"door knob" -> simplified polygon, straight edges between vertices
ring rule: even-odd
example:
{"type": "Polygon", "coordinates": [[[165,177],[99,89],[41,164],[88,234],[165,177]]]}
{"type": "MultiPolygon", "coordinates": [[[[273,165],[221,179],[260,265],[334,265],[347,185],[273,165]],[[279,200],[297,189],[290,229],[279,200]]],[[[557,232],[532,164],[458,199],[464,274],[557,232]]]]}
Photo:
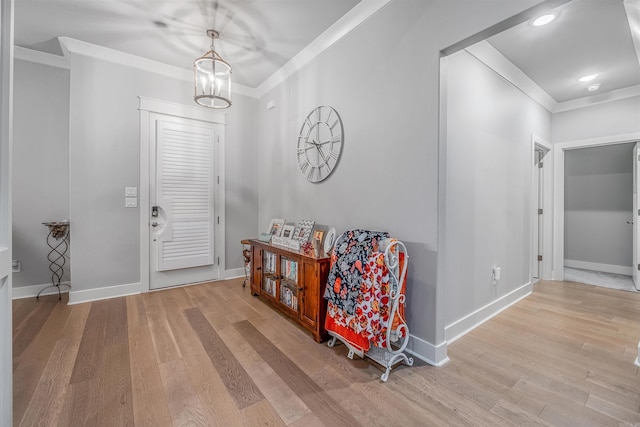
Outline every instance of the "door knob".
{"type": "Polygon", "coordinates": [[[634,221],[632,220],[628,221],[630,220],[626,221],[627,224],[634,224],[634,221]]]}
{"type": "Polygon", "coordinates": [[[152,222],[151,225],[153,227],[157,227],[159,224],[156,222],[152,222]]]}

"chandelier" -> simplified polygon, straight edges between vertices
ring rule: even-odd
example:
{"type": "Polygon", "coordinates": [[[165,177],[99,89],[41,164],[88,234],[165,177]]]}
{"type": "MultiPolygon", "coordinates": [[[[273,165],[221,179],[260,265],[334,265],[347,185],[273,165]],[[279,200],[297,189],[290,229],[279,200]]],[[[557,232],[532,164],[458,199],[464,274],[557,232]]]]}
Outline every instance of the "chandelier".
{"type": "Polygon", "coordinates": [[[207,36],[211,38],[211,49],[206,53],[194,61],[194,100],[197,104],[207,107],[217,109],[223,109],[231,106],[231,66],[225,61],[220,56],[214,49],[214,40],[219,37],[219,32],[210,29],[206,31],[207,36]]]}

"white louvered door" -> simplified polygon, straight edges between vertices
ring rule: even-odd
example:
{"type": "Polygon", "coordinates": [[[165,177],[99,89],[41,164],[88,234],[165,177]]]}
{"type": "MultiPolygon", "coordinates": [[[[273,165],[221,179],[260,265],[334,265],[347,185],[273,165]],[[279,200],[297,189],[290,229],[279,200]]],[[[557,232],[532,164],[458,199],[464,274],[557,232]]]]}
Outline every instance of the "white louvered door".
{"type": "Polygon", "coordinates": [[[150,221],[150,288],[155,289],[190,283],[219,279],[219,268],[214,246],[215,218],[215,192],[216,184],[215,166],[216,124],[194,120],[158,115],[153,120],[155,125],[152,131],[154,143],[150,171],[152,215],[150,221]]]}

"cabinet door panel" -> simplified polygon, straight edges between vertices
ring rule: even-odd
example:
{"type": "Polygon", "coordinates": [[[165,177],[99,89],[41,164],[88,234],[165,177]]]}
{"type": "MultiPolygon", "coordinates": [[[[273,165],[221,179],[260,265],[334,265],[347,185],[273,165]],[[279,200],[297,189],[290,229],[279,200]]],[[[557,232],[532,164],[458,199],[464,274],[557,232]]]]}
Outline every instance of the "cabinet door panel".
{"type": "Polygon", "coordinates": [[[300,320],[315,329],[318,321],[319,294],[318,289],[318,272],[315,264],[304,262],[302,264],[303,269],[302,274],[303,279],[301,284],[302,302],[300,306],[300,320]]]}
{"type": "Polygon", "coordinates": [[[253,295],[258,295],[260,291],[262,279],[262,249],[256,246],[251,245],[251,291],[253,295]]]}

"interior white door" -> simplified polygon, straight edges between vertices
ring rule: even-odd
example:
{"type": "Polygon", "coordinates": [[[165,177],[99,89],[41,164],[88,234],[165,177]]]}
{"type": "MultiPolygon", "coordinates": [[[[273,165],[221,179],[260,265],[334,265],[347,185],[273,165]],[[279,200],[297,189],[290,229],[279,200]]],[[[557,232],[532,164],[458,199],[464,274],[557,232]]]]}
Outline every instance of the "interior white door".
{"type": "Polygon", "coordinates": [[[150,189],[151,216],[150,221],[150,288],[154,289],[219,279],[220,270],[214,247],[216,214],[215,191],[215,166],[216,124],[158,114],[152,114],[151,144],[150,189]]]}
{"type": "Polygon", "coordinates": [[[640,143],[636,143],[633,150],[633,212],[632,223],[633,232],[632,257],[633,261],[632,270],[632,277],[636,289],[640,290],[639,273],[638,269],[640,265],[640,235],[639,237],[640,228],[638,222],[640,218],[639,214],[640,205],[638,202],[638,195],[640,187],[640,166],[639,168],[640,157],[638,145],[640,143]]]}

